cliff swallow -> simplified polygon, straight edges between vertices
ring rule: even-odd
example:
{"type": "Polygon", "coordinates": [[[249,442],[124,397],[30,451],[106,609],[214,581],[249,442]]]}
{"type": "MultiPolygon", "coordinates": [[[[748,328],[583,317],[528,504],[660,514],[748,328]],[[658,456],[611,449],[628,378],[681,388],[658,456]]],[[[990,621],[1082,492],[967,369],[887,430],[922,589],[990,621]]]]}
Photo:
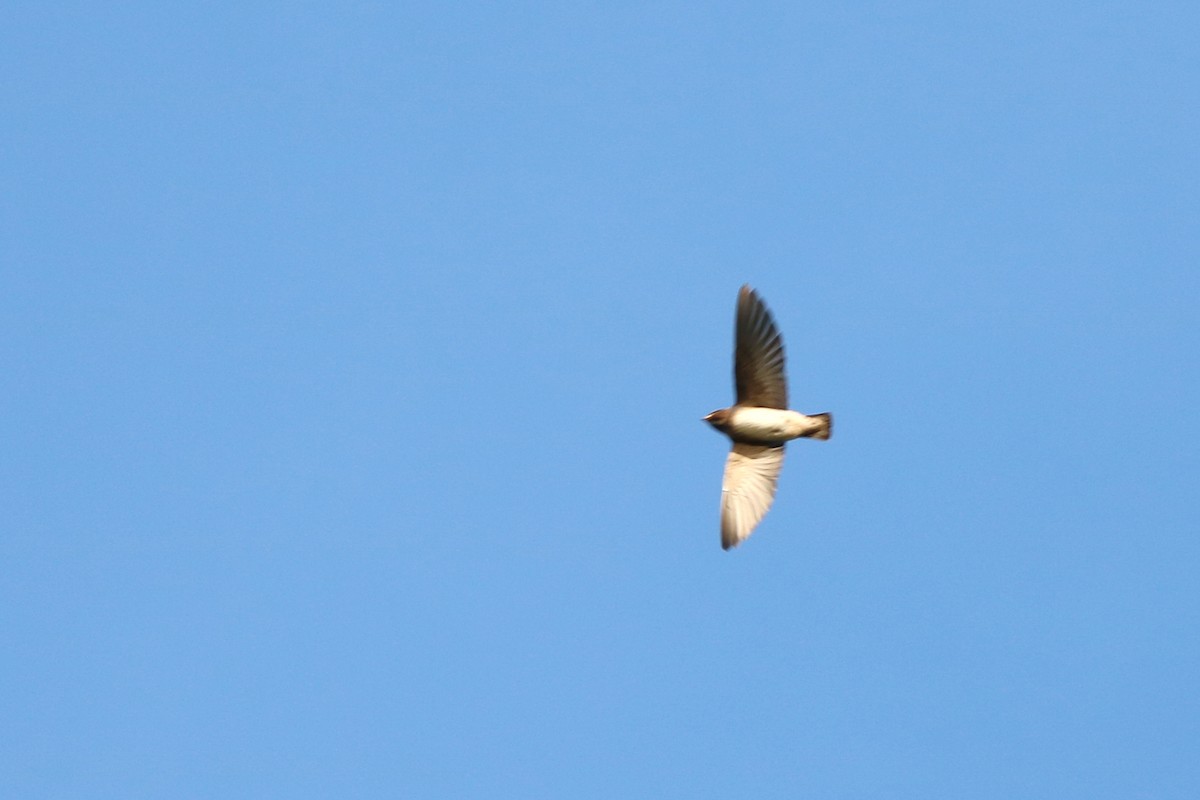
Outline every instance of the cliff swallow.
{"type": "Polygon", "coordinates": [[[807,415],[788,409],[784,345],[771,313],[756,292],[745,284],[739,292],[736,314],[734,368],[736,404],[713,412],[702,419],[732,439],[732,449],[727,459],[722,486],[721,519],[721,546],[727,550],[738,545],[749,536],[768,510],[774,498],[787,441],[798,438],[830,439],[833,417],[828,413],[807,415]]]}

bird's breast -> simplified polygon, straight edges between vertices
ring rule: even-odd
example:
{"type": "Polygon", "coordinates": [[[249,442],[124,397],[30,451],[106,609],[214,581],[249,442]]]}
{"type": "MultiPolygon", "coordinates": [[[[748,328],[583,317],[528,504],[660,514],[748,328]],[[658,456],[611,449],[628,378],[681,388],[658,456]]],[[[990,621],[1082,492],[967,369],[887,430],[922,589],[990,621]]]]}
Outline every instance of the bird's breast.
{"type": "Polygon", "coordinates": [[[805,435],[812,426],[813,420],[805,415],[789,410],[758,407],[739,407],[734,410],[729,423],[728,433],[734,440],[766,444],[779,444],[805,435]]]}

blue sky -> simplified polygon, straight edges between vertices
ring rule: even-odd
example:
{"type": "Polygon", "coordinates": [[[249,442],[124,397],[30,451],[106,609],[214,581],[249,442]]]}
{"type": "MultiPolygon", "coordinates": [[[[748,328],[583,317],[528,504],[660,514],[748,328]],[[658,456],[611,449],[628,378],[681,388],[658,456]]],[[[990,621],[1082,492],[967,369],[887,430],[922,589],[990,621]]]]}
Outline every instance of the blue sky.
{"type": "Polygon", "coordinates": [[[1197,314],[1200,303],[1200,11],[1186,3],[541,4],[171,3],[16,5],[1,11],[0,296],[4,413],[0,417],[0,649],[0,789],[6,797],[475,797],[1194,798],[1200,790],[1200,589],[1197,314]],[[720,550],[717,513],[726,442],[699,418],[730,402],[734,295],[744,281],[760,289],[785,333],[794,407],[836,415],[833,440],[792,444],[774,509],[741,549],[720,550]]]}

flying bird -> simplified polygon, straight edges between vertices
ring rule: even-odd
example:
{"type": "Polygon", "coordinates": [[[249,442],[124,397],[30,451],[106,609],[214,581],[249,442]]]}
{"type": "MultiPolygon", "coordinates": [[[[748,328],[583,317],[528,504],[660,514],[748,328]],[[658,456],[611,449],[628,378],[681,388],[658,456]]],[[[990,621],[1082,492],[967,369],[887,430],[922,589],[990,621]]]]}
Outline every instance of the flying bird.
{"type": "Polygon", "coordinates": [[[702,419],[732,439],[732,449],[727,459],[722,486],[721,519],[722,548],[727,550],[738,545],[750,535],[772,504],[782,466],[786,441],[798,438],[830,439],[833,417],[828,413],[807,415],[788,409],[788,399],[784,345],[771,313],[757,293],[748,285],[742,285],[738,296],[735,330],[734,370],[736,402],[733,406],[712,412],[702,419]]]}

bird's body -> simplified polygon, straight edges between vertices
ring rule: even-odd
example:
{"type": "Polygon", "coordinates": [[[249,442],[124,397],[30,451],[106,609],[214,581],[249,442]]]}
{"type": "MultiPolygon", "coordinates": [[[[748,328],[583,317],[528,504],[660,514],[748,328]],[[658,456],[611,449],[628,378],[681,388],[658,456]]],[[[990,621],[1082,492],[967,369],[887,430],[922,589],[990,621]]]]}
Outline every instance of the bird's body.
{"type": "Polygon", "coordinates": [[[753,289],[744,285],[739,293],[736,321],[734,369],[737,400],[734,406],[713,412],[703,419],[730,438],[734,444],[727,460],[722,489],[721,523],[723,549],[735,547],[751,534],[772,503],[782,465],[785,442],[799,438],[829,439],[833,421],[830,414],[807,415],[787,409],[787,385],[783,342],[769,311],[753,289]]]}
{"type": "Polygon", "coordinates": [[[729,421],[717,427],[734,441],[755,444],[772,444],[781,445],[790,440],[804,437],[829,438],[821,435],[829,426],[827,415],[810,416],[786,409],[736,405],[730,409],[729,421]]]}

